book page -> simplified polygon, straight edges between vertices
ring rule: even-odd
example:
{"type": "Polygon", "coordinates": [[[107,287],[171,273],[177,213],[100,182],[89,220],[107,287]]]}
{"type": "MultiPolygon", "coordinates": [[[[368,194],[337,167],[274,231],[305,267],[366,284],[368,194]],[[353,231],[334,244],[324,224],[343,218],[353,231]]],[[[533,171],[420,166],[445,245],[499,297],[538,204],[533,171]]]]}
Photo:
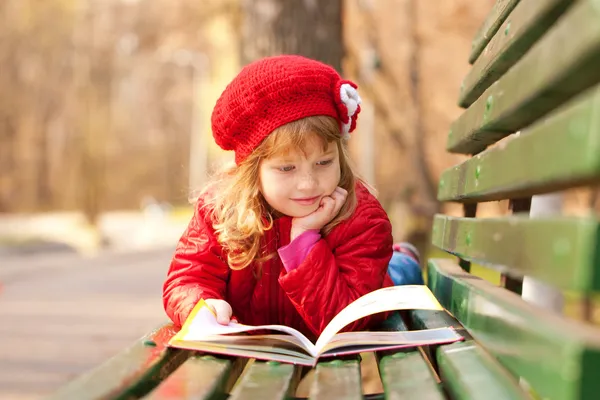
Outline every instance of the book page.
{"type": "Polygon", "coordinates": [[[243,346],[225,346],[221,344],[214,344],[205,342],[189,341],[183,342],[175,342],[176,347],[185,349],[237,357],[255,358],[259,360],[274,361],[297,364],[301,365],[314,366],[316,363],[316,358],[308,355],[300,349],[290,344],[286,347],[286,342],[282,342],[284,345],[279,344],[271,346],[260,345],[254,345],[250,344],[243,346]],[[299,349],[294,352],[294,348],[299,349]]]}
{"type": "Polygon", "coordinates": [[[323,331],[318,340],[315,346],[318,353],[329,343],[338,332],[349,324],[363,317],[381,312],[410,309],[444,310],[428,287],[423,285],[400,285],[379,289],[363,296],[350,304],[333,318],[323,331]]]}
{"type": "Polygon", "coordinates": [[[218,324],[216,317],[208,307],[203,300],[200,300],[188,318],[180,331],[173,337],[172,341],[198,341],[209,342],[218,340],[218,335],[226,335],[263,330],[272,330],[286,333],[298,339],[298,341],[291,340],[288,342],[297,344],[310,354],[316,357],[316,352],[314,344],[300,332],[293,328],[281,325],[267,325],[251,326],[238,323],[233,321],[226,325],[218,324]]]}
{"type": "Polygon", "coordinates": [[[440,328],[410,331],[371,331],[345,332],[336,334],[331,341],[326,344],[321,351],[321,355],[331,351],[338,353],[346,351],[347,348],[352,348],[352,351],[362,348],[369,349],[374,346],[379,349],[391,347],[391,348],[420,345],[444,344],[462,340],[462,336],[456,332],[453,328],[447,327],[440,328]]]}
{"type": "Polygon", "coordinates": [[[215,343],[226,344],[233,343],[237,345],[244,343],[260,342],[265,341],[265,343],[269,342],[278,343],[282,346],[286,346],[280,342],[286,342],[297,347],[296,352],[301,351],[306,352],[304,345],[297,337],[285,334],[261,334],[259,335],[223,335],[213,336],[209,338],[211,343],[215,343]]]}

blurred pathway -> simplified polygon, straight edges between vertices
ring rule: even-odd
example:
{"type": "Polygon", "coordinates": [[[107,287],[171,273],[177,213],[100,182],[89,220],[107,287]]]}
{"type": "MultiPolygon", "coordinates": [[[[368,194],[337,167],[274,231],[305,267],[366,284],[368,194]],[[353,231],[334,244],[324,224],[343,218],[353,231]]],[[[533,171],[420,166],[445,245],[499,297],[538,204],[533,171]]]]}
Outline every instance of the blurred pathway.
{"type": "Polygon", "coordinates": [[[17,257],[0,257],[0,361],[0,399],[20,400],[41,398],[72,378],[108,358],[166,319],[161,303],[161,285],[167,270],[172,248],[163,248],[156,250],[146,250],[135,253],[107,253],[91,258],[85,258],[75,254],[42,254],[17,257]]]}

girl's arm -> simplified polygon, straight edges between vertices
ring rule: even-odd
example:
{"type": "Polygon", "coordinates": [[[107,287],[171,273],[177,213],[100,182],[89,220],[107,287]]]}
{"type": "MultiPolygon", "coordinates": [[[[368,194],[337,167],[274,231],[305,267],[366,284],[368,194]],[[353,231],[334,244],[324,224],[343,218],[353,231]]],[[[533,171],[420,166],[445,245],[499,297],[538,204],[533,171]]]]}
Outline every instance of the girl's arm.
{"type": "MultiPolygon", "coordinates": [[[[391,225],[385,212],[378,202],[374,201],[360,209],[349,221],[335,228],[340,236],[335,240],[341,244],[333,250],[325,239],[319,239],[298,267],[288,273],[283,272],[278,281],[307,324],[315,334],[319,335],[333,317],[353,301],[366,294],[383,286],[392,252],[393,239],[391,225]]],[[[383,316],[379,315],[364,318],[348,326],[343,330],[364,330],[383,316]]]]}
{"type": "Polygon", "coordinates": [[[182,326],[189,314],[200,299],[224,299],[226,282],[229,270],[222,258],[222,252],[211,225],[206,220],[199,207],[196,207],[196,211],[186,230],[179,241],[169,268],[168,274],[163,286],[163,304],[166,312],[176,326],[182,326]]]}
{"type": "Polygon", "coordinates": [[[298,267],[319,240],[321,236],[318,230],[309,230],[300,235],[289,244],[278,249],[278,253],[283,265],[287,272],[290,272],[298,267]]]}

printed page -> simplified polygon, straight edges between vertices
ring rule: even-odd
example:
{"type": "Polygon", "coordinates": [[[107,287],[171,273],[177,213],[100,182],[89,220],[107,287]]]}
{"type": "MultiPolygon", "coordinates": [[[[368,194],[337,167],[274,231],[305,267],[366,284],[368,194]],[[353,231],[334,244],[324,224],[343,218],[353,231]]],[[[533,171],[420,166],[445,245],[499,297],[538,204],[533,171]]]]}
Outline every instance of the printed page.
{"type": "Polygon", "coordinates": [[[202,299],[195,308],[179,333],[174,336],[173,341],[199,341],[210,342],[218,339],[217,335],[224,335],[262,330],[272,330],[286,333],[298,339],[298,341],[288,341],[298,344],[311,355],[316,356],[316,352],[314,344],[300,332],[290,327],[279,325],[268,325],[252,326],[231,322],[227,325],[222,325],[217,322],[216,317],[212,312],[205,304],[202,299]]]}
{"type": "Polygon", "coordinates": [[[259,335],[224,335],[212,336],[209,338],[211,343],[219,343],[226,344],[233,343],[237,344],[241,342],[246,343],[266,341],[276,343],[286,342],[297,347],[296,351],[301,351],[308,353],[304,348],[305,347],[301,340],[294,336],[286,334],[261,334],[259,335]]]}
{"type": "Polygon", "coordinates": [[[444,310],[428,287],[423,285],[404,285],[384,288],[369,293],[354,301],[333,318],[321,334],[315,346],[318,353],[329,343],[338,332],[349,324],[363,317],[381,312],[410,309],[444,310]]]}
{"type": "Polygon", "coordinates": [[[302,351],[302,348],[293,347],[293,345],[284,343],[283,347],[279,344],[269,347],[267,341],[267,346],[263,345],[253,345],[252,343],[242,346],[226,346],[222,344],[192,341],[175,341],[174,345],[179,348],[224,355],[250,358],[254,358],[259,360],[283,362],[311,366],[316,363],[316,359],[302,351]]]}
{"type": "Polygon", "coordinates": [[[453,328],[445,327],[441,328],[411,331],[383,332],[376,331],[368,332],[345,332],[336,334],[331,341],[326,344],[321,350],[321,354],[334,350],[338,353],[347,349],[354,351],[362,351],[361,348],[369,349],[375,346],[382,348],[401,346],[405,346],[428,345],[450,343],[462,340],[462,336],[456,332],[453,328]]]}

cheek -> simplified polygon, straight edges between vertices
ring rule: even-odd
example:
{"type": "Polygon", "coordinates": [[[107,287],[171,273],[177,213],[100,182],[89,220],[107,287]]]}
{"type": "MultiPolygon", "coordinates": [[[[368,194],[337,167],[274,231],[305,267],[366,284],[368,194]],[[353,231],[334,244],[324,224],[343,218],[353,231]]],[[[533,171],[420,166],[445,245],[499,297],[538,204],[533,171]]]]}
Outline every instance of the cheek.
{"type": "Polygon", "coordinates": [[[336,187],[339,186],[340,181],[341,177],[341,170],[339,164],[336,169],[332,172],[331,177],[331,181],[330,185],[333,186],[332,190],[335,190],[336,187]]]}
{"type": "Polygon", "coordinates": [[[259,174],[259,186],[261,189],[261,191],[269,191],[273,186],[274,182],[276,179],[273,173],[270,169],[264,167],[260,169],[259,174]]]}
{"type": "Polygon", "coordinates": [[[285,180],[283,181],[279,178],[273,174],[267,172],[265,173],[261,173],[260,178],[260,184],[261,192],[267,201],[272,200],[276,200],[285,190],[285,180]]]}

